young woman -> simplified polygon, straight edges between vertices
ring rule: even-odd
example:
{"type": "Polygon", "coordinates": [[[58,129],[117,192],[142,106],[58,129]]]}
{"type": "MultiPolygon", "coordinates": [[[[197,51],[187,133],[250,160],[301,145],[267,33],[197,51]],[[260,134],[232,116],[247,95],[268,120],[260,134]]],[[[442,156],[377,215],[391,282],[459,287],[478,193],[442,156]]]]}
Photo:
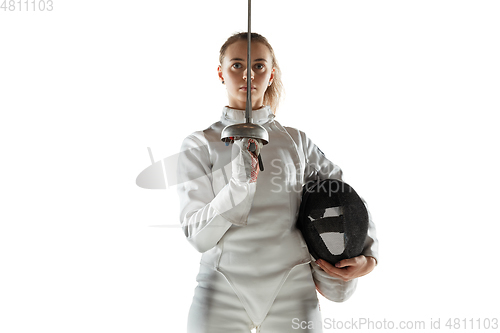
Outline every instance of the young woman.
{"type": "Polygon", "coordinates": [[[316,289],[328,299],[340,302],[349,298],[355,289],[357,278],[371,272],[376,264],[378,242],[375,236],[375,229],[371,219],[363,253],[358,257],[341,261],[335,267],[321,260],[312,260],[300,231],[295,227],[303,184],[314,179],[341,179],[342,173],[339,167],[329,161],[304,133],[294,128],[284,127],[276,121],[274,113],[278,105],[282,88],[280,70],[272,47],[264,37],[258,34],[252,34],[251,64],[247,64],[247,33],[240,33],[229,38],[221,48],[218,74],[228,93],[228,106],[223,108],[221,119],[203,131],[194,132],[183,141],[178,171],[179,183],[178,190],[181,206],[180,218],[185,236],[196,249],[203,253],[194,296],[188,319],[188,333],[250,332],[254,327],[259,332],[322,332],[322,324],[316,289]],[[245,138],[235,140],[234,144],[227,146],[221,141],[221,131],[226,125],[244,122],[245,112],[247,80],[251,80],[252,96],[253,122],[262,125],[269,133],[269,144],[265,145],[245,138]],[[257,158],[259,150],[266,170],[259,173],[257,158]],[[250,142],[256,143],[257,153],[249,152],[250,142]]]}

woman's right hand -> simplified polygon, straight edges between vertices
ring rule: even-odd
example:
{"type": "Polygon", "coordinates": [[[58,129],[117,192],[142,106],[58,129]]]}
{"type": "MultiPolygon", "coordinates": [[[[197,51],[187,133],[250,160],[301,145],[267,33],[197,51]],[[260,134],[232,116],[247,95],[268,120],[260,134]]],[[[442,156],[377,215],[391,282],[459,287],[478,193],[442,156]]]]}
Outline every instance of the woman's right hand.
{"type": "Polygon", "coordinates": [[[239,139],[235,139],[232,146],[232,177],[239,182],[243,183],[247,182],[251,183],[256,182],[259,172],[259,167],[258,156],[263,145],[258,139],[244,138],[239,139]],[[254,152],[250,151],[252,142],[255,146],[254,152]]]}

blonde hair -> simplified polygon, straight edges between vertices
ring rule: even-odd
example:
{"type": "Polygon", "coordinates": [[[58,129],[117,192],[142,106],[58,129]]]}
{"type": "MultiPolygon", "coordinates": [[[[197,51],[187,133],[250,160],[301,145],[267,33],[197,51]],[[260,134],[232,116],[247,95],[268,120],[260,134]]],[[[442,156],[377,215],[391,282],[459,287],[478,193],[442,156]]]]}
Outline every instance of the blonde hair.
{"type": "MultiPolygon", "coordinates": [[[[274,114],[279,106],[280,101],[284,93],[283,85],[281,79],[282,74],[279,66],[273,49],[267,39],[263,36],[257,33],[251,33],[251,41],[259,42],[265,45],[269,50],[271,55],[272,61],[272,67],[275,69],[274,76],[272,83],[267,89],[264,95],[264,104],[270,106],[274,114]]],[[[222,46],[220,50],[219,61],[221,65],[223,61],[227,48],[234,43],[241,40],[248,40],[248,32],[240,32],[242,33],[237,33],[228,38],[222,46]]]]}

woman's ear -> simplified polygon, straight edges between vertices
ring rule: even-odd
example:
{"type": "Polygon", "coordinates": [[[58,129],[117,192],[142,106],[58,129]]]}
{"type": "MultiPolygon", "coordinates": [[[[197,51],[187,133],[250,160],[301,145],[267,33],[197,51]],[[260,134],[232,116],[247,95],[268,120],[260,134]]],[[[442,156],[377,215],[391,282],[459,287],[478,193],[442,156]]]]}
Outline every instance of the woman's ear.
{"type": "Polygon", "coordinates": [[[222,75],[222,69],[220,65],[217,67],[218,75],[219,79],[222,81],[224,81],[224,79],[222,75]]]}
{"type": "Polygon", "coordinates": [[[275,68],[273,68],[271,74],[269,81],[270,83],[271,84],[274,78],[275,68]]]}

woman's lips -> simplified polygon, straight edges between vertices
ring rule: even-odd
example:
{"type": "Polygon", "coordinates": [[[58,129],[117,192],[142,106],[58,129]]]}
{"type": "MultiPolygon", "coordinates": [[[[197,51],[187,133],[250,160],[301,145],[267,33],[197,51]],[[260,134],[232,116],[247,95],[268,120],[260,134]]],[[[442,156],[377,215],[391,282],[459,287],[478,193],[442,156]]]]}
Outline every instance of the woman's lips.
{"type": "MultiPolygon", "coordinates": [[[[246,87],[241,87],[240,90],[247,91],[247,87],[245,86],[246,87]]],[[[251,90],[256,90],[256,88],[255,87],[251,87],[251,90]]]]}

